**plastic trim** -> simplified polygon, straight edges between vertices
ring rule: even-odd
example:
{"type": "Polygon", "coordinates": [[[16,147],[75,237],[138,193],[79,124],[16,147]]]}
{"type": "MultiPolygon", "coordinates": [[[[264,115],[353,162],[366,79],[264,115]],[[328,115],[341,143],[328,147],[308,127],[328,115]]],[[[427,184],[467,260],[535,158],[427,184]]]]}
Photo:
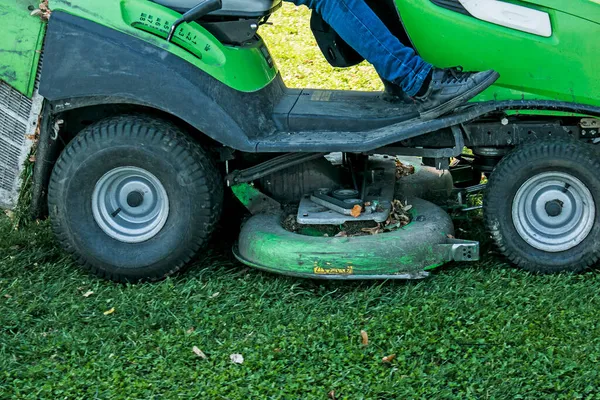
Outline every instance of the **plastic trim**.
{"type": "Polygon", "coordinates": [[[525,32],[544,37],[548,37],[552,36],[552,28],[549,15],[548,13],[522,6],[495,0],[458,0],[463,7],[473,16],[478,19],[498,25],[525,32]]]}

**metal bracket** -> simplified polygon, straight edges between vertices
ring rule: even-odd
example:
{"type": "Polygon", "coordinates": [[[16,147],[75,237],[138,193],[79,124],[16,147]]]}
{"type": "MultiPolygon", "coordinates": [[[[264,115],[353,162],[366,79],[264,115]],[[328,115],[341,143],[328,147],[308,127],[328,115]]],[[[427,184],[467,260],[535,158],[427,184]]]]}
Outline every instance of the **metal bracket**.
{"type": "Polygon", "coordinates": [[[482,192],[486,188],[487,184],[483,183],[484,184],[480,184],[459,189],[456,189],[455,193],[457,197],[458,206],[460,211],[465,212],[480,209],[484,207],[480,205],[471,207],[463,207],[466,203],[466,198],[470,195],[476,193],[482,192]]]}
{"type": "Polygon", "coordinates": [[[451,257],[453,261],[460,261],[464,262],[469,261],[477,261],[480,259],[479,248],[479,242],[475,241],[464,240],[458,239],[450,239],[449,241],[451,245],[451,257]]]}
{"type": "Polygon", "coordinates": [[[357,202],[348,203],[342,200],[337,199],[326,194],[320,193],[317,191],[310,196],[310,200],[314,203],[320,205],[338,213],[344,215],[348,216],[352,215],[353,208],[357,205],[364,208],[364,202],[359,199],[353,199],[357,202]]]}
{"type": "Polygon", "coordinates": [[[242,183],[231,187],[233,193],[244,206],[254,215],[261,213],[277,213],[281,212],[281,204],[275,200],[261,192],[252,185],[247,183],[242,183]]]}
{"type": "Polygon", "coordinates": [[[481,258],[479,253],[480,247],[479,242],[476,241],[464,240],[452,238],[447,240],[447,243],[438,245],[445,253],[447,250],[447,260],[451,261],[466,262],[477,261],[481,258]]]}
{"type": "Polygon", "coordinates": [[[349,221],[367,221],[384,222],[388,217],[391,209],[396,179],[396,166],[393,159],[375,158],[370,161],[371,171],[380,171],[373,174],[367,174],[372,177],[367,182],[364,201],[360,200],[360,206],[367,202],[372,204],[364,208],[363,212],[357,217],[351,216],[351,211],[355,204],[350,204],[317,191],[302,197],[299,205],[297,217],[298,223],[306,225],[339,225],[349,221]]]}
{"type": "Polygon", "coordinates": [[[388,154],[406,156],[412,156],[437,159],[455,157],[461,154],[464,148],[465,144],[463,133],[465,130],[462,125],[454,125],[450,127],[454,138],[454,147],[450,148],[442,148],[438,149],[432,148],[422,148],[400,147],[391,146],[375,150],[373,153],[382,154],[388,154]]]}
{"type": "MultiPolygon", "coordinates": [[[[593,137],[599,135],[600,135],[600,120],[595,118],[582,118],[580,121],[581,132],[581,136],[593,137]]],[[[597,143],[598,139],[594,138],[592,143],[597,143]]]]}

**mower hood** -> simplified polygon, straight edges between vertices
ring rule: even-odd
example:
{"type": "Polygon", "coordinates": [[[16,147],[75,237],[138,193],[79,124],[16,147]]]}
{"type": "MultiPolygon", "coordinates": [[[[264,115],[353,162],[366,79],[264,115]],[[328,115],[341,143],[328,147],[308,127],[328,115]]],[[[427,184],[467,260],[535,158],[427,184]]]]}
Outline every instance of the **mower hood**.
{"type": "Polygon", "coordinates": [[[522,0],[523,2],[558,11],[585,19],[600,24],[600,0],[581,0],[577,1],[569,0],[522,0]]]}

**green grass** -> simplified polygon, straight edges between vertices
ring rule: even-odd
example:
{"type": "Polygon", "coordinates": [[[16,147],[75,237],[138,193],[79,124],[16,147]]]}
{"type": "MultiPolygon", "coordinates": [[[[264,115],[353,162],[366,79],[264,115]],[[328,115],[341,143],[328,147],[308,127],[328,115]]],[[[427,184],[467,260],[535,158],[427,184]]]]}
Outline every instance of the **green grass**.
{"type": "MultiPolygon", "coordinates": [[[[595,271],[580,275],[534,276],[514,269],[492,254],[476,220],[462,236],[484,240],[484,262],[449,266],[425,281],[340,283],[285,278],[248,269],[231,259],[228,242],[216,241],[186,274],[155,284],[117,285],[87,276],[59,249],[46,223],[30,224],[15,232],[11,221],[2,216],[0,228],[0,399],[113,399],[189,398],[224,399],[327,399],[333,389],[339,399],[477,398],[490,399],[594,398],[598,396],[600,349],[600,277],[595,271]],[[242,365],[231,364],[229,355],[240,352],[246,360],[242,365]],[[370,339],[368,346],[361,345],[360,330],[366,330],[370,339]],[[195,345],[209,357],[205,360],[192,353],[195,345]],[[382,357],[397,354],[390,364],[381,363],[382,357]],[[114,307],[114,314],[103,315],[114,307]]],[[[270,42],[277,44],[274,34],[294,31],[292,37],[283,37],[272,53],[283,59],[279,63],[289,84],[350,88],[374,88],[378,83],[371,69],[363,65],[348,72],[334,71],[322,63],[306,30],[305,11],[287,6],[268,29],[270,42]],[[289,41],[294,49],[304,52],[293,57],[283,45],[289,41]]],[[[233,236],[221,231],[220,238],[233,236]]]]}
{"type": "Polygon", "coordinates": [[[286,84],[291,87],[326,88],[348,90],[383,90],[383,86],[373,67],[369,64],[364,62],[354,67],[346,69],[334,68],[329,65],[321,53],[309,28],[310,11],[305,7],[297,7],[289,3],[285,3],[282,11],[277,12],[270,20],[274,25],[264,25],[260,31],[266,41],[286,84]]]}
{"type": "Polygon", "coordinates": [[[596,392],[599,379],[600,339],[598,319],[600,280],[596,272],[575,276],[534,276],[505,266],[488,254],[486,261],[471,265],[454,265],[423,281],[343,283],[290,279],[246,269],[232,259],[227,250],[228,243],[212,249],[184,275],[159,283],[127,286],[105,282],[85,275],[58,249],[45,222],[15,232],[7,218],[0,219],[0,347],[0,398],[189,398],[196,395],[211,399],[304,398],[324,399],[332,389],[342,398],[356,399],[441,398],[543,398],[550,395],[563,398],[581,398],[596,392]],[[233,365],[228,358],[235,352],[245,357],[243,365],[233,365]],[[370,343],[366,347],[361,344],[360,329],[368,332],[370,343]],[[204,361],[191,351],[196,345],[209,357],[204,361]],[[382,364],[381,358],[392,353],[398,356],[389,364],[382,364]],[[112,307],[116,310],[108,316],[103,314],[112,307]],[[88,291],[95,292],[87,298],[82,295],[88,291]]]}

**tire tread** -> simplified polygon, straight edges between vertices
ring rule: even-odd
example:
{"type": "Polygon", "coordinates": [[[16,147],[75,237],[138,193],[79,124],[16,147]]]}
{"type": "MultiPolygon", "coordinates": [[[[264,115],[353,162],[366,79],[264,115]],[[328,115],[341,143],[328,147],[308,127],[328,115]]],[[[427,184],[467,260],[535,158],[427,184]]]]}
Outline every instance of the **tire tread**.
{"type": "Polygon", "coordinates": [[[194,140],[170,122],[143,115],[120,115],[102,120],[86,128],[75,137],[62,153],[57,161],[50,179],[48,194],[48,204],[51,216],[51,228],[66,252],[70,254],[83,269],[99,277],[119,282],[146,281],[155,281],[163,279],[180,271],[190,262],[207,240],[218,224],[222,210],[223,186],[220,173],[206,151],[194,140]],[[85,152],[103,142],[119,136],[127,137],[134,141],[146,139],[158,144],[167,139],[166,147],[179,158],[183,158],[187,166],[194,169],[189,178],[205,186],[200,200],[209,212],[202,214],[202,226],[192,232],[193,237],[179,261],[160,273],[149,277],[139,274],[135,276],[117,274],[93,264],[74,247],[68,227],[57,214],[60,182],[68,175],[72,166],[72,161],[76,154],[85,152]]]}
{"type": "MultiPolygon", "coordinates": [[[[544,158],[552,159],[558,157],[571,160],[574,162],[600,172],[600,161],[597,151],[590,145],[575,140],[562,138],[558,139],[528,142],[518,147],[502,159],[496,167],[490,177],[484,195],[483,205],[485,226],[488,233],[501,253],[513,263],[524,269],[534,273],[547,274],[565,271],[577,273],[595,265],[600,259],[600,247],[591,248],[581,252],[581,256],[578,261],[562,268],[547,265],[525,258],[508,243],[500,222],[497,217],[500,205],[508,200],[502,196],[501,184],[506,181],[514,179],[514,172],[527,165],[530,160],[544,158]]],[[[600,218],[600,215],[596,215],[596,219],[600,218]]]]}

